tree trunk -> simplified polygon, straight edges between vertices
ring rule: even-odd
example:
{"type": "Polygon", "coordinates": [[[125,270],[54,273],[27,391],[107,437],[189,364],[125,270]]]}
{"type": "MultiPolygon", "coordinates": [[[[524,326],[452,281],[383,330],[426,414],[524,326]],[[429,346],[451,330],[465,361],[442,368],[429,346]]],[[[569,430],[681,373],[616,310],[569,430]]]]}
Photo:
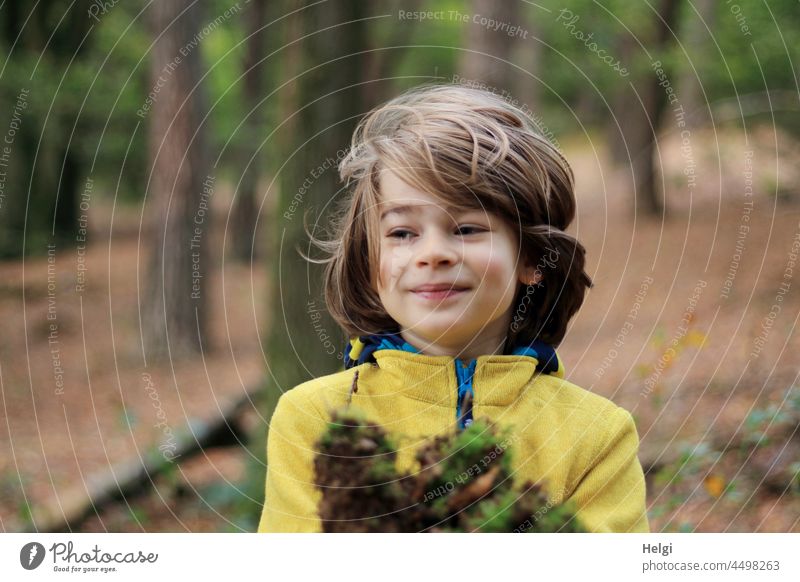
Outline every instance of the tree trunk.
{"type": "Polygon", "coordinates": [[[13,61],[33,63],[41,58],[46,64],[36,70],[24,71],[10,69],[20,77],[7,85],[16,95],[6,105],[5,112],[15,125],[15,135],[5,145],[9,150],[2,163],[2,171],[7,174],[5,200],[0,199],[0,257],[43,254],[47,244],[56,244],[59,248],[75,246],[76,238],[80,185],[85,169],[80,139],[84,113],[78,109],[77,104],[62,93],[57,96],[54,92],[64,74],[66,86],[75,69],[83,65],[83,58],[92,42],[90,31],[92,21],[86,16],[89,0],[77,0],[65,14],[65,7],[54,0],[42,1],[32,8],[27,4],[18,0],[3,3],[3,20],[0,29],[0,42],[13,61]],[[47,63],[59,76],[55,80],[47,77],[47,63]],[[56,27],[62,16],[64,20],[60,26],[56,27]]]}
{"type": "Polygon", "coordinates": [[[694,0],[694,9],[689,8],[690,17],[687,22],[684,45],[688,48],[695,63],[696,72],[688,63],[692,62],[687,59],[680,72],[676,91],[686,113],[686,121],[688,126],[697,127],[709,124],[713,121],[709,107],[701,85],[701,80],[703,76],[703,55],[710,50],[714,50],[711,42],[712,34],[706,27],[715,31],[716,11],[718,4],[715,0],[694,0]],[[695,15],[695,9],[700,16],[695,15]]]}
{"type": "Polygon", "coordinates": [[[287,45],[309,31],[321,31],[303,40],[300,51],[287,58],[289,69],[284,74],[288,79],[299,73],[299,78],[287,88],[293,98],[291,111],[284,112],[288,123],[280,129],[283,157],[288,162],[280,177],[281,184],[274,226],[275,261],[272,266],[272,279],[275,289],[266,348],[270,370],[270,398],[273,402],[282,393],[304,380],[329,373],[342,367],[341,353],[345,338],[332,319],[326,314],[322,297],[322,266],[304,261],[299,252],[319,256],[310,246],[303,226],[307,217],[309,230],[319,237],[326,224],[334,199],[342,196],[337,170],[339,150],[347,150],[358,116],[364,112],[361,101],[363,92],[357,84],[363,80],[365,69],[364,56],[354,54],[365,49],[366,28],[364,22],[358,22],[366,8],[362,3],[336,0],[309,8],[291,17],[287,25],[287,45]]]}
{"type": "MultiPolygon", "coordinates": [[[[362,101],[367,109],[384,102],[396,94],[398,87],[402,87],[402,82],[398,83],[398,79],[391,79],[396,73],[401,62],[408,52],[408,48],[387,48],[391,47],[401,47],[409,45],[412,28],[408,26],[400,26],[394,25],[385,33],[373,26],[368,27],[366,40],[368,51],[364,56],[365,65],[363,78],[369,81],[362,85],[362,101]]],[[[397,14],[400,9],[409,12],[415,12],[423,9],[423,0],[387,0],[385,7],[376,3],[373,12],[381,12],[391,14],[397,14]]]]}
{"type": "MultiPolygon", "coordinates": [[[[619,91],[615,100],[615,114],[620,127],[613,123],[609,127],[610,143],[620,140],[611,149],[615,159],[630,164],[636,203],[634,213],[662,217],[666,216],[666,209],[656,184],[656,169],[654,163],[655,141],[659,133],[660,121],[668,103],[667,96],[656,75],[649,66],[633,82],[632,87],[626,86],[619,91]],[[638,96],[633,91],[633,87],[637,90],[638,96]]],[[[659,16],[654,16],[654,33],[648,49],[654,59],[659,59],[666,51],[673,38],[680,0],[662,0],[656,8],[659,16]]],[[[628,34],[621,40],[621,54],[633,54],[635,40],[628,34]]]]}
{"type": "Polygon", "coordinates": [[[539,113],[542,85],[540,80],[542,49],[542,44],[535,39],[542,39],[543,33],[539,20],[542,10],[536,7],[523,4],[518,11],[519,25],[528,31],[527,37],[521,41],[517,40],[512,49],[512,62],[523,70],[512,68],[510,72],[512,79],[512,86],[515,98],[535,113],[539,113]]]}
{"type": "MultiPolygon", "coordinates": [[[[274,28],[262,30],[271,19],[267,18],[268,6],[267,0],[252,0],[247,10],[248,32],[249,36],[246,42],[246,52],[243,64],[244,69],[243,92],[244,113],[251,115],[243,127],[241,163],[248,164],[243,170],[238,190],[235,195],[231,233],[234,260],[246,263],[263,258],[263,250],[260,246],[256,231],[258,220],[257,190],[262,166],[260,159],[261,145],[266,136],[264,124],[263,105],[258,103],[264,98],[264,79],[265,63],[261,62],[269,52],[265,51],[267,34],[274,35],[274,28]]],[[[277,6],[273,1],[270,6],[277,6]]]]}
{"type": "MultiPolygon", "coordinates": [[[[501,30],[496,31],[470,21],[464,25],[466,29],[466,44],[468,51],[462,52],[459,65],[460,75],[467,79],[486,83],[499,92],[512,89],[512,79],[520,73],[513,66],[502,61],[511,61],[515,39],[501,30]]],[[[520,25],[520,1],[497,2],[492,0],[470,0],[470,12],[491,18],[499,22],[505,22],[512,26],[520,25]]]]}
{"type": "Polygon", "coordinates": [[[213,196],[215,176],[210,173],[204,130],[200,125],[205,105],[201,87],[196,85],[201,76],[200,42],[195,42],[195,37],[202,27],[201,3],[188,1],[156,2],[151,5],[154,36],[161,35],[154,45],[152,64],[152,86],[162,85],[149,114],[151,177],[145,208],[150,218],[149,240],[151,244],[143,317],[146,354],[155,358],[190,356],[210,347],[205,341],[208,277],[211,258],[211,200],[213,196]]]}

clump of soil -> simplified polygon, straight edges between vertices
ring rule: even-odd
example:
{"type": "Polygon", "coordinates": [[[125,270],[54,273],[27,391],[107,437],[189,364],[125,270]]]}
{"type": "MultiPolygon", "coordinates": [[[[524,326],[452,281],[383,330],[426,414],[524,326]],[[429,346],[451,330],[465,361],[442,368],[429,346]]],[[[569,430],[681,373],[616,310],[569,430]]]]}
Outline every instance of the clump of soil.
{"type": "Polygon", "coordinates": [[[513,486],[508,441],[496,426],[480,419],[461,432],[435,437],[415,454],[421,470],[413,474],[399,473],[395,466],[397,448],[381,425],[372,424],[358,411],[348,407],[334,413],[327,430],[317,445],[315,461],[315,483],[322,493],[319,512],[325,532],[586,532],[578,521],[571,503],[555,505],[548,500],[542,484],[527,482],[518,488],[513,486]]]}

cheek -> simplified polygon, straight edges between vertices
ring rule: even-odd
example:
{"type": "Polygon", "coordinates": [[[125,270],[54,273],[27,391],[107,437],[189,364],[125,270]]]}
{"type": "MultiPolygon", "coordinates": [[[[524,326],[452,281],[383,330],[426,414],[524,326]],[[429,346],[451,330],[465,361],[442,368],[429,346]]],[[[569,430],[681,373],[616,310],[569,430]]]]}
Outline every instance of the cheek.
{"type": "Polygon", "coordinates": [[[380,253],[379,270],[379,276],[378,287],[382,290],[386,289],[391,290],[395,288],[407,266],[410,259],[410,250],[402,248],[383,248],[380,253]]]}
{"type": "Polygon", "coordinates": [[[487,280],[490,279],[496,284],[516,277],[513,260],[509,253],[509,249],[504,246],[495,246],[497,247],[484,249],[479,252],[472,253],[473,271],[487,280]]]}
{"type": "Polygon", "coordinates": [[[512,301],[518,287],[518,278],[513,256],[510,249],[503,245],[480,252],[473,253],[473,272],[482,278],[481,284],[483,292],[490,292],[494,295],[502,295],[506,301],[512,301]]]}

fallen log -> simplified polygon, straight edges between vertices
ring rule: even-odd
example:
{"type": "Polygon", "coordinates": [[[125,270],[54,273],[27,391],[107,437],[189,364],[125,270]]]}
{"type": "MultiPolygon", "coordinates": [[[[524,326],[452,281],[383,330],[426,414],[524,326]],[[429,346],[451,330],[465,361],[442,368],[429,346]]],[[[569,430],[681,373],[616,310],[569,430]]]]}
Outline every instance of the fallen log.
{"type": "Polygon", "coordinates": [[[241,425],[241,417],[248,408],[263,395],[263,383],[255,388],[248,390],[240,397],[221,407],[215,416],[207,420],[192,421],[182,431],[176,431],[175,446],[170,445],[169,453],[155,448],[136,458],[126,460],[87,478],[85,482],[70,488],[48,503],[32,508],[31,525],[25,532],[53,533],[71,532],[77,529],[90,517],[98,514],[110,504],[129,501],[147,493],[157,476],[176,464],[182,462],[207,449],[232,446],[241,446],[247,442],[248,436],[241,425]]]}

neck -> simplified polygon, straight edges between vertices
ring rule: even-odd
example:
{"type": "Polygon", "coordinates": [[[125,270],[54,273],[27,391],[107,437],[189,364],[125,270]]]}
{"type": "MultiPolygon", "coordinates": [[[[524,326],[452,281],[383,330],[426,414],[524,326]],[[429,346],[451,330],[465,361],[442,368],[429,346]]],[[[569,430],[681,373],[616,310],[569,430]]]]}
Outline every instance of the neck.
{"type": "Polygon", "coordinates": [[[408,330],[404,330],[399,333],[404,340],[419,350],[422,354],[434,356],[447,356],[464,360],[471,360],[483,355],[504,354],[507,337],[499,337],[485,338],[475,337],[466,344],[457,342],[453,343],[439,342],[432,342],[421,337],[408,330]]]}

